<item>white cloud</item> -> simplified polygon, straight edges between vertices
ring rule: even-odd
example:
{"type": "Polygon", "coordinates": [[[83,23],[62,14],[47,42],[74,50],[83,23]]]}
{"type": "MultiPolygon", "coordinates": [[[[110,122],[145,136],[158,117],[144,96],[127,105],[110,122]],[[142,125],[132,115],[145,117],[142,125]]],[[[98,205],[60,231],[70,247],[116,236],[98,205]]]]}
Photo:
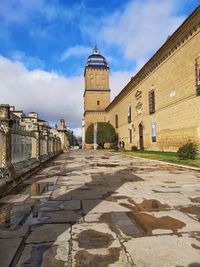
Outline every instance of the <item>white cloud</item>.
{"type": "Polygon", "coordinates": [[[29,56],[24,53],[24,52],[16,50],[17,51],[14,51],[11,55],[12,60],[15,61],[19,62],[23,62],[27,68],[32,69],[38,68],[43,69],[45,65],[45,63],[38,57],[36,56],[32,57],[34,56],[29,56]]]}
{"type": "Polygon", "coordinates": [[[11,105],[15,105],[18,108],[26,111],[37,111],[40,115],[42,117],[53,123],[57,121],[61,118],[65,119],[67,124],[71,127],[79,127],[81,124],[81,120],[83,112],[82,105],[83,101],[82,97],[84,88],[83,83],[83,77],[79,76],[68,78],[57,74],[44,71],[37,69],[33,71],[29,71],[22,63],[12,61],[1,56],[0,59],[0,78],[1,82],[0,93],[0,103],[7,103],[11,105]]]}
{"type": "Polygon", "coordinates": [[[76,45],[72,47],[70,47],[63,52],[60,58],[60,60],[61,62],[69,58],[70,57],[83,57],[87,56],[92,53],[91,47],[88,47],[80,45],[76,45]]]}
{"type": "Polygon", "coordinates": [[[101,25],[95,24],[87,27],[83,27],[83,30],[92,38],[95,32],[98,32],[98,35],[104,43],[105,45],[109,45],[117,46],[126,59],[136,61],[137,69],[141,67],[147,60],[167,39],[168,35],[172,34],[183,21],[186,18],[175,13],[179,8],[180,0],[149,0],[145,1],[135,0],[130,2],[125,6],[124,10],[119,10],[110,16],[107,17],[100,21],[101,25]]]}
{"type": "Polygon", "coordinates": [[[130,79],[133,74],[133,72],[129,72],[125,71],[121,72],[122,71],[116,71],[118,72],[113,72],[110,76],[110,80],[111,96],[111,100],[115,98],[124,87],[130,80],[130,79]]]}
{"type": "MultiPolygon", "coordinates": [[[[24,64],[19,62],[14,62],[0,55],[0,79],[1,83],[0,90],[0,103],[8,104],[16,106],[17,109],[24,110],[25,112],[34,111],[38,112],[42,118],[48,120],[51,124],[55,124],[60,118],[64,118],[67,124],[70,128],[74,128],[76,134],[80,135],[81,122],[83,114],[83,103],[84,81],[84,76],[65,77],[58,74],[37,69],[32,71],[28,70],[24,64]]],[[[130,73],[126,72],[113,72],[110,77],[110,84],[112,95],[116,96],[121,89],[123,88],[130,78],[130,73]]]]}

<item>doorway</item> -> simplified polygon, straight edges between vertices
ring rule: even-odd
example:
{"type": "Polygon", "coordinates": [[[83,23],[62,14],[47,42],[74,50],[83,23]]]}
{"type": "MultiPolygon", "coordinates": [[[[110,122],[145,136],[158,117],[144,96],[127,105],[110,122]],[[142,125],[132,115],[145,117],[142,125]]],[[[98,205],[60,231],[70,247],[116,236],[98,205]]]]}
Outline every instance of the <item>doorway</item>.
{"type": "Polygon", "coordinates": [[[140,149],[143,150],[144,150],[144,145],[143,130],[143,125],[141,122],[139,125],[139,141],[140,149]]]}

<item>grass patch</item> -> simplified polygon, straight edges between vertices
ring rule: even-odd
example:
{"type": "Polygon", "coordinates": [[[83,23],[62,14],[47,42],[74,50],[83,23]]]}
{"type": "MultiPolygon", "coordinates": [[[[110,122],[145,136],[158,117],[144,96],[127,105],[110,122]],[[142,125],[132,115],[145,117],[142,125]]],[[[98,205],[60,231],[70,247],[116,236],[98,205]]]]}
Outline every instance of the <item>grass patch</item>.
{"type": "Polygon", "coordinates": [[[183,160],[179,159],[176,152],[172,152],[154,151],[131,151],[127,150],[123,151],[116,151],[112,150],[112,152],[114,152],[122,154],[126,154],[126,155],[150,159],[157,160],[180,165],[184,165],[193,167],[197,167],[200,168],[200,155],[197,155],[197,158],[194,160],[188,159],[190,160],[183,160]]]}

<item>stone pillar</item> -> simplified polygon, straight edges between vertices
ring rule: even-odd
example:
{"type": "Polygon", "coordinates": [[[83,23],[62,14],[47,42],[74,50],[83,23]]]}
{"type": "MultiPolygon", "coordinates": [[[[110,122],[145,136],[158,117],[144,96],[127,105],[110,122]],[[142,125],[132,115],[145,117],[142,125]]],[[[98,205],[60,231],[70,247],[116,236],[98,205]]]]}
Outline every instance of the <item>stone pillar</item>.
{"type": "Polygon", "coordinates": [[[5,136],[5,143],[3,143],[2,154],[2,166],[0,166],[0,178],[14,178],[14,176],[15,172],[11,162],[11,150],[12,146],[11,141],[12,122],[10,116],[10,106],[8,105],[2,104],[4,105],[0,105],[0,127],[3,132],[5,136]]]}
{"type": "Polygon", "coordinates": [[[40,156],[40,133],[39,126],[37,123],[34,125],[34,129],[33,131],[35,134],[35,140],[33,141],[32,148],[32,156],[39,160],[40,156]]]}
{"type": "Polygon", "coordinates": [[[49,138],[48,129],[45,129],[44,133],[45,139],[45,153],[48,158],[49,156],[49,138]]]}
{"type": "Polygon", "coordinates": [[[63,120],[62,118],[60,121],[60,126],[58,130],[56,131],[58,131],[61,143],[61,147],[59,147],[59,150],[65,151],[63,152],[69,151],[69,147],[68,134],[67,128],[65,122],[64,118],[63,120]]]}

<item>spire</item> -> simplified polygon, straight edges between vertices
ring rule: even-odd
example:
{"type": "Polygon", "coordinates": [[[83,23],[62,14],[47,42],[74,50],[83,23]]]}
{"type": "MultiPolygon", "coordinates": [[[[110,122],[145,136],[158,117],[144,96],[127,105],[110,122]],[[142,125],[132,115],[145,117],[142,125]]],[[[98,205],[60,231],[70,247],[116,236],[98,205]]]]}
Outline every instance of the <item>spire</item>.
{"type": "Polygon", "coordinates": [[[99,55],[99,49],[97,47],[97,41],[95,39],[95,46],[93,50],[93,54],[97,55],[98,53],[99,55]]]}

